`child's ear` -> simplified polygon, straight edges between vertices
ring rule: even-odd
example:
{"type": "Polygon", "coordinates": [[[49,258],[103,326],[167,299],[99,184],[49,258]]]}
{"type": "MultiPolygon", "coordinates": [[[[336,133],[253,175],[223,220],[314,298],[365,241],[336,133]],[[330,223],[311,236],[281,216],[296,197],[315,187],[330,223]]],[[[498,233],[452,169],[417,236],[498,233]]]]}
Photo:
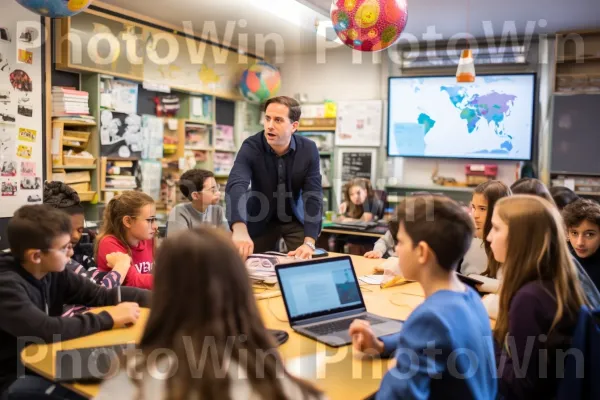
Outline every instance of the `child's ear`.
{"type": "Polygon", "coordinates": [[[192,192],[191,196],[193,201],[195,201],[199,199],[199,193],[195,191],[193,192],[192,192]]]}
{"type": "Polygon", "coordinates": [[[420,265],[421,264],[427,264],[430,260],[432,254],[431,253],[431,249],[427,243],[423,241],[419,242],[415,250],[417,253],[417,259],[420,265]]]}
{"type": "Polygon", "coordinates": [[[131,217],[129,216],[125,216],[122,221],[124,226],[127,228],[131,228],[133,222],[131,217]]]}
{"type": "Polygon", "coordinates": [[[35,264],[40,264],[41,262],[41,250],[35,249],[27,249],[24,254],[24,261],[27,262],[35,264]]]}

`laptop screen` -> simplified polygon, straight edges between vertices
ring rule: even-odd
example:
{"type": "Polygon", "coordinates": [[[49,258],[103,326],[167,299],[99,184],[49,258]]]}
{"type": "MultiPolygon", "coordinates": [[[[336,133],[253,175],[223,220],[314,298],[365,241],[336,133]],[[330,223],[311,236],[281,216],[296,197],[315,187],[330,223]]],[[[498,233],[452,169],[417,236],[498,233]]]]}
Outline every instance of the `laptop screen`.
{"type": "Polygon", "coordinates": [[[362,296],[349,258],[339,258],[314,261],[298,265],[294,264],[283,265],[277,269],[281,289],[291,322],[302,319],[311,318],[338,312],[364,308],[362,296]]]}

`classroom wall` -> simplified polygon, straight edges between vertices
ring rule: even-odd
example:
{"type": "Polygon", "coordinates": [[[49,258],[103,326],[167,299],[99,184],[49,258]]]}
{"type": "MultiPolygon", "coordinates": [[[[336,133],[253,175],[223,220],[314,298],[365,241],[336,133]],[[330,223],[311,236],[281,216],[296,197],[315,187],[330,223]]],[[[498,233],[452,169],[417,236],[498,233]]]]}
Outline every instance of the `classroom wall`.
{"type": "MultiPolygon", "coordinates": [[[[437,164],[439,168],[439,176],[454,178],[459,181],[465,181],[464,167],[469,160],[424,159],[396,157],[386,158],[387,134],[387,81],[389,76],[398,76],[402,74],[398,66],[392,63],[384,52],[378,53],[374,60],[371,54],[363,55],[360,63],[356,57],[353,64],[352,50],[343,48],[326,50],[324,63],[318,63],[315,53],[286,56],[283,64],[279,65],[282,75],[281,94],[291,96],[306,95],[307,102],[312,103],[327,100],[361,100],[380,99],[384,100],[383,143],[379,151],[376,187],[381,188],[386,184],[397,184],[430,185],[432,173],[437,164]],[[383,181],[380,177],[388,177],[383,181]]],[[[551,54],[548,49],[553,49],[553,44],[551,40],[544,43],[538,55],[539,44],[533,43],[531,50],[533,69],[538,73],[539,97],[537,107],[537,118],[536,127],[543,135],[541,140],[534,144],[534,152],[542,155],[541,160],[545,161],[546,157],[548,136],[547,120],[548,98],[551,81],[551,54]],[[544,60],[545,65],[537,65],[540,59],[544,60]]],[[[510,184],[516,179],[519,163],[512,161],[494,162],[498,167],[498,178],[510,184]]]]}

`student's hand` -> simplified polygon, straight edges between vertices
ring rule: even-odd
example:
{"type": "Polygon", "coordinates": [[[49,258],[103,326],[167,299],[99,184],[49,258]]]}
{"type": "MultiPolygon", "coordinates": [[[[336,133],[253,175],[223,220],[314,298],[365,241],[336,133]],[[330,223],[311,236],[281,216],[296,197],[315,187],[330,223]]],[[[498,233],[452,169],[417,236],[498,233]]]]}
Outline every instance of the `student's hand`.
{"type": "Polygon", "coordinates": [[[382,258],[383,255],[378,251],[373,250],[366,253],[364,255],[365,258],[375,259],[379,259],[382,258]]]}
{"type": "Polygon", "coordinates": [[[345,214],[347,210],[347,204],[346,202],[342,202],[339,206],[338,210],[338,214],[345,214]]]}
{"type": "Polygon", "coordinates": [[[237,223],[233,225],[232,230],[232,240],[240,255],[244,261],[254,252],[254,244],[248,233],[247,228],[244,224],[237,223]]]}
{"type": "Polygon", "coordinates": [[[354,349],[366,354],[375,356],[383,353],[384,347],[383,342],[376,337],[371,327],[369,322],[357,319],[352,322],[349,329],[349,334],[352,339],[354,349]]]}
{"type": "Polygon", "coordinates": [[[113,320],[113,329],[121,329],[136,323],[139,318],[140,314],[140,308],[137,303],[129,302],[123,302],[108,311],[111,316],[113,320]]]}
{"type": "Polygon", "coordinates": [[[298,259],[310,259],[314,253],[314,251],[308,246],[303,244],[295,250],[288,253],[288,256],[297,258],[298,259]]]}
{"type": "Polygon", "coordinates": [[[131,265],[131,258],[128,254],[117,252],[113,252],[115,253],[111,253],[106,256],[107,264],[110,269],[115,268],[118,264],[119,266],[124,265],[131,265]]]}

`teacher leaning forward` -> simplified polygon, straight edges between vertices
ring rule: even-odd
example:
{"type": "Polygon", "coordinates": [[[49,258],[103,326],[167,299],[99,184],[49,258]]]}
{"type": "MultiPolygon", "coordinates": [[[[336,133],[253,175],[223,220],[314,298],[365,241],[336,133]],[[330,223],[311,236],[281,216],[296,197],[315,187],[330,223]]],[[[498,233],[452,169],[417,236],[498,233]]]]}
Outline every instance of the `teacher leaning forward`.
{"type": "Polygon", "coordinates": [[[226,187],[226,201],[228,218],[233,234],[232,240],[245,260],[250,254],[276,250],[280,239],[284,239],[290,255],[305,259],[313,256],[316,240],[321,232],[323,200],[319,153],[315,143],[309,139],[294,134],[297,130],[301,113],[300,103],[290,97],[280,96],[268,100],[265,105],[264,130],[246,139],[243,143],[238,153],[226,187]]]}

